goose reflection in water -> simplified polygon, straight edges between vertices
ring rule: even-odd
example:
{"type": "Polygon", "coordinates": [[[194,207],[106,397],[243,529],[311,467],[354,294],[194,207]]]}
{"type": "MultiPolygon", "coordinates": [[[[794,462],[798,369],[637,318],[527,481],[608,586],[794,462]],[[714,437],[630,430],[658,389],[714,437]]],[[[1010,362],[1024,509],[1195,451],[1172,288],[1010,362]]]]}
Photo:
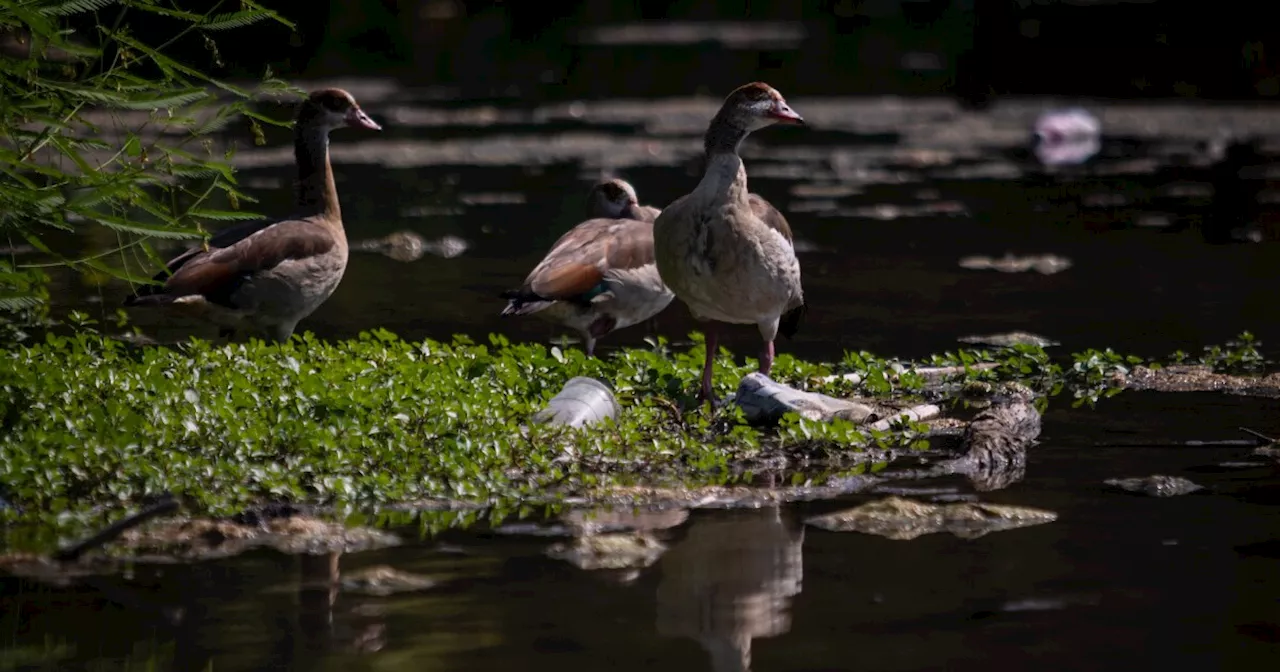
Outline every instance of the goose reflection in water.
{"type": "Polygon", "coordinates": [[[661,577],[657,592],[657,632],[663,635],[694,638],[709,652],[714,672],[745,672],[751,669],[751,640],[785,634],[790,628],[790,600],[801,592],[803,527],[782,517],[777,507],[746,511],[716,512],[715,516],[695,518],[685,538],[668,551],[659,562],[661,577]]]}

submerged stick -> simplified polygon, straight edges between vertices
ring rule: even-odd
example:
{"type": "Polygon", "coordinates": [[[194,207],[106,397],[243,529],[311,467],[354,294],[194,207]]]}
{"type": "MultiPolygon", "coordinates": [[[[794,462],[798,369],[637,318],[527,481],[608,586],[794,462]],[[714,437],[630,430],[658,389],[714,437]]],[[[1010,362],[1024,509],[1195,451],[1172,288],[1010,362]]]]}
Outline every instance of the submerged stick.
{"type": "Polygon", "coordinates": [[[1116,448],[1142,447],[1147,448],[1177,448],[1196,447],[1209,448],[1232,447],[1253,447],[1264,445],[1255,440],[1245,439],[1223,439],[1221,440],[1199,440],[1135,442],[1099,442],[1092,444],[1093,447],[1116,448]]]}
{"type": "Polygon", "coordinates": [[[1261,445],[1273,445],[1277,443],[1277,439],[1270,437],[1259,432],[1242,426],[1237,429],[1257,438],[1261,445]]]}
{"type": "Polygon", "coordinates": [[[179,502],[170,495],[166,499],[112,524],[102,530],[79,542],[57,552],[53,555],[54,559],[63,562],[73,562],[79,559],[86,552],[109,542],[128,530],[133,528],[155,517],[176,511],[179,507],[179,502]]]}
{"type": "Polygon", "coordinates": [[[1215,448],[1220,447],[1257,447],[1275,445],[1277,440],[1253,429],[1241,426],[1237,429],[1255,438],[1245,439],[1189,440],[1177,441],[1117,442],[1095,443],[1095,447],[1168,447],[1172,448],[1197,447],[1215,448]]]}

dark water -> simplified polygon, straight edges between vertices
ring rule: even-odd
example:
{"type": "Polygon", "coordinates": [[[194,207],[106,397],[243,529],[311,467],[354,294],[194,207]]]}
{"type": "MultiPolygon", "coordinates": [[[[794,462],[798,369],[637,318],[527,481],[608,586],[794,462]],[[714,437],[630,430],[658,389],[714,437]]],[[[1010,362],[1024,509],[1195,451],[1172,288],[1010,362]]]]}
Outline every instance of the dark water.
{"type": "Polygon", "coordinates": [[[21,655],[48,660],[48,667],[8,666],[0,669],[345,670],[735,670],[747,654],[753,670],[1091,669],[1108,670],[1158,669],[1261,670],[1280,662],[1280,544],[1280,481],[1274,467],[1230,468],[1215,465],[1247,459],[1247,448],[1116,447],[1123,444],[1231,437],[1237,425],[1274,428],[1278,402],[1207,395],[1135,393],[1113,398],[1092,412],[1053,405],[1045,419],[1043,442],[1031,453],[1026,480],[983,499],[1051,508],[1061,515],[1054,523],[967,540],[936,534],[906,542],[802,527],[801,517],[854,504],[863,498],[747,511],[695,510],[678,526],[656,532],[670,547],[656,563],[631,575],[585,571],[542,554],[553,538],[496,534],[480,526],[423,538],[414,524],[398,530],[407,543],[395,549],[335,557],[292,557],[266,552],[192,565],[136,566],[124,577],[106,577],[65,590],[9,578],[0,583],[1,663],[21,655]],[[313,586],[347,572],[380,563],[431,576],[442,583],[426,592],[375,598],[313,586]],[[1208,487],[1210,492],[1163,500],[1107,491],[1102,479],[1157,472],[1184,475],[1208,487]]]}
{"type": "MultiPolygon", "coordinates": [[[[1272,107],[1093,104],[1104,125],[1102,151],[1087,167],[1046,172],[1028,151],[1027,136],[1035,116],[1056,103],[1045,98],[1007,101],[986,112],[966,112],[947,99],[792,99],[812,127],[768,129],[754,134],[744,152],[753,189],[783,208],[802,247],[801,259],[810,312],[803,331],[779,349],[810,358],[835,359],[849,349],[910,358],[955,347],[959,336],[1023,329],[1038,332],[1073,350],[1103,346],[1154,357],[1224,341],[1249,328],[1260,336],[1269,355],[1280,318],[1272,303],[1280,248],[1272,244],[1280,214],[1275,205],[1272,107]],[[966,255],[1055,254],[1073,262],[1071,269],[1052,275],[965,270],[957,264],[966,255]],[[1207,243],[1248,225],[1262,244],[1207,243]],[[1222,151],[1223,137],[1241,137],[1239,150],[1222,151]]],[[[505,333],[513,338],[549,340],[562,332],[535,319],[500,319],[500,291],[517,286],[559,234],[583,218],[586,190],[603,174],[620,175],[634,182],[643,202],[663,206],[695,186],[700,135],[719,102],[713,97],[563,102],[528,108],[432,101],[430,91],[399,88],[387,82],[342,82],[387,126],[383,133],[335,132],[333,155],[348,234],[353,241],[409,230],[431,240],[454,235],[470,245],[461,256],[401,263],[372,253],[354,254],[340,290],[300,327],[334,339],[380,326],[412,339],[505,333]]],[[[288,212],[293,163],[286,137],[278,135],[263,149],[241,147],[242,179],[268,213],[288,212]]],[[[107,316],[127,290],[120,283],[85,289],[69,276],[55,294],[60,304],[107,316]]],[[[658,318],[654,332],[679,340],[696,327],[678,301],[658,318]]],[[[133,319],[159,339],[181,339],[189,330],[166,329],[143,310],[133,319]]],[[[752,328],[732,328],[726,346],[753,354],[759,341],[752,328]]],[[[636,345],[650,331],[638,327],[609,336],[602,347],[636,345]]],[[[100,251],[104,242],[83,241],[84,253],[100,251]]]]}
{"type": "MultiPolygon", "coordinates": [[[[1127,445],[1238,437],[1239,425],[1280,434],[1277,401],[1220,396],[1126,393],[1090,411],[1053,399],[1024,481],[982,499],[1054,509],[1058,522],[966,541],[938,534],[906,542],[802,527],[802,517],[854,504],[862,498],[749,511],[695,510],[679,525],[656,533],[671,547],[656,564],[629,576],[580,570],[542,554],[550,539],[496,534],[482,526],[422,537],[413,524],[397,531],[407,542],[400,548],[333,558],[289,557],[263,551],[224,561],[134,568],[62,589],[8,577],[0,580],[0,669],[345,670],[457,670],[742,669],[746,650],[754,670],[1083,669],[1271,669],[1280,659],[1280,478],[1273,467],[1221,467],[1248,458],[1247,449],[1127,445]],[[429,575],[442,584],[424,593],[382,598],[305,587],[377,563],[429,575]],[[1163,501],[1107,491],[1102,479],[1156,473],[1187,476],[1209,488],[1203,493],[1163,501]]],[[[964,111],[949,99],[814,97],[806,91],[789,99],[812,127],[757,132],[744,152],[752,186],[786,212],[798,237],[811,312],[800,334],[780,351],[833,360],[850,348],[909,358],[956,347],[961,336],[1019,329],[1060,340],[1063,352],[1097,346],[1155,356],[1225,341],[1246,328],[1258,335],[1269,358],[1280,353],[1280,315],[1272,305],[1280,263],[1271,181],[1276,108],[1256,105],[1090,103],[1105,127],[1101,154],[1085,168],[1048,172],[1027,152],[1026,138],[1035,115],[1061,100],[1004,100],[985,112],[964,111]],[[965,270],[962,256],[1006,253],[1066,256],[1074,265],[1054,275],[965,270]],[[1262,243],[1217,242],[1249,224],[1262,243]],[[1226,135],[1247,138],[1244,151],[1220,152],[1226,135]]],[[[644,202],[661,206],[693,188],[700,133],[731,81],[698,98],[591,97],[589,101],[453,100],[439,91],[368,79],[342,82],[387,129],[377,137],[339,131],[332,148],[349,236],[355,241],[409,229],[429,240],[455,235],[469,244],[461,256],[398,262],[374,253],[355,254],[337,294],[300,327],[330,339],[381,326],[412,339],[504,333],[515,339],[552,340],[560,331],[536,320],[500,320],[498,291],[517,285],[555,237],[582,218],[586,188],[604,173],[634,182],[644,202]]],[[[275,134],[265,149],[241,149],[241,176],[269,214],[287,211],[291,173],[287,138],[275,134]]],[[[110,315],[126,289],[58,276],[57,307],[110,315]]],[[[695,327],[678,302],[651,329],[678,341],[695,327]]],[[[738,353],[754,352],[758,337],[746,327],[733,329],[724,343],[738,353]]],[[[139,312],[135,322],[162,341],[186,335],[139,312]]],[[[638,344],[649,331],[641,326],[607,337],[602,349],[638,344]]],[[[85,254],[103,250],[110,240],[77,241],[85,254]]]]}

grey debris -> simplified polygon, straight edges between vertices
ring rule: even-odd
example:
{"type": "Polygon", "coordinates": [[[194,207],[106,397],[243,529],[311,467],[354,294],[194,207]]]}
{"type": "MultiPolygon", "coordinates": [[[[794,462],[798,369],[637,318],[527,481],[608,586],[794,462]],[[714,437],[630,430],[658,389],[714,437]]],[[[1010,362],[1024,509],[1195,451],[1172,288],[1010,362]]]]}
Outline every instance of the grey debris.
{"type": "Polygon", "coordinates": [[[1189,494],[1203,489],[1203,487],[1187,479],[1181,477],[1156,474],[1145,477],[1123,478],[1109,479],[1103,482],[1107,485],[1130,492],[1156,497],[1168,497],[1189,494]]]}
{"type": "Polygon", "coordinates": [[[818,393],[800,391],[775,381],[758,372],[746,375],[741,381],[734,399],[736,404],[742,408],[748,420],[752,422],[769,422],[779,420],[786,412],[795,412],[811,420],[830,420],[838,417],[860,424],[878,411],[868,404],[833,397],[818,393]]]}
{"type": "Polygon", "coordinates": [[[545,552],[549,557],[564,560],[584,570],[607,569],[637,569],[647,567],[652,564],[667,550],[666,546],[648,534],[642,533],[612,533],[581,537],[569,542],[552,544],[545,552]]]}
{"type": "Polygon", "coordinates": [[[893,496],[845,510],[810,518],[805,523],[827,530],[840,532],[852,531],[881,536],[895,540],[909,540],[930,533],[947,532],[964,539],[978,538],[992,532],[1047,523],[1057,520],[1057,513],[1041,509],[986,503],[964,502],[941,504],[933,504],[893,496]]]}
{"type": "Polygon", "coordinates": [[[1012,331],[1003,333],[993,334],[964,336],[957,339],[961,343],[976,344],[1000,347],[1007,347],[1015,345],[1032,345],[1040,347],[1048,347],[1060,345],[1061,343],[1033,333],[1021,331],[1012,331]]]}

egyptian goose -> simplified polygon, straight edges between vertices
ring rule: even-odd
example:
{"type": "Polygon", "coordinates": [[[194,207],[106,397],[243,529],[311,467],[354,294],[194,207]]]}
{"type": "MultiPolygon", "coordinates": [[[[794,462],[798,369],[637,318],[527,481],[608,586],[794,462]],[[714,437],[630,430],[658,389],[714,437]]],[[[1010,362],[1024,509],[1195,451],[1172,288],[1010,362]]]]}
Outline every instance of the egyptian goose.
{"type": "Polygon", "coordinates": [[[758,370],[768,376],[774,357],[773,342],[778,332],[792,337],[805,310],[800,269],[788,223],[778,210],[758,195],[749,194],[745,170],[737,149],[750,132],[778,123],[803,124],[803,120],[774,88],[758,81],[736,89],[726,99],[705,134],[706,166],[704,176],[696,188],[664,209],[654,223],[655,259],[662,279],[689,308],[696,320],[707,321],[705,362],[699,399],[715,403],[711,384],[716,345],[716,322],[757,325],[764,342],[758,370]]]}
{"type": "Polygon", "coordinates": [[[163,306],[218,324],[220,336],[231,336],[239,328],[252,327],[280,341],[288,340],[300,320],[308,316],[334,292],[345,271],[349,251],[328,151],[329,131],[344,126],[381,130],[346,91],[332,88],[313,91],[298,107],[294,126],[295,154],[298,172],[295,215],[286,219],[252,221],[223,230],[211,238],[206,246],[195,247],[170,261],[154,279],[161,284],[144,286],[125,300],[125,306],[163,306]]]}
{"type": "Polygon", "coordinates": [[[654,221],[660,212],[656,207],[639,205],[637,195],[632,185],[623,179],[609,179],[596,184],[591,191],[589,202],[589,217],[634,219],[649,222],[654,221]]]}
{"type": "Polygon", "coordinates": [[[638,206],[634,189],[623,180],[610,180],[594,185],[589,201],[592,218],[579,224],[565,233],[527,277],[522,287],[501,294],[509,300],[501,316],[535,314],[573,329],[582,335],[587,355],[594,356],[595,341],[613,331],[645,321],[665,309],[674,297],[662,281],[654,263],[653,220],[644,220],[646,206],[638,206]]]}

